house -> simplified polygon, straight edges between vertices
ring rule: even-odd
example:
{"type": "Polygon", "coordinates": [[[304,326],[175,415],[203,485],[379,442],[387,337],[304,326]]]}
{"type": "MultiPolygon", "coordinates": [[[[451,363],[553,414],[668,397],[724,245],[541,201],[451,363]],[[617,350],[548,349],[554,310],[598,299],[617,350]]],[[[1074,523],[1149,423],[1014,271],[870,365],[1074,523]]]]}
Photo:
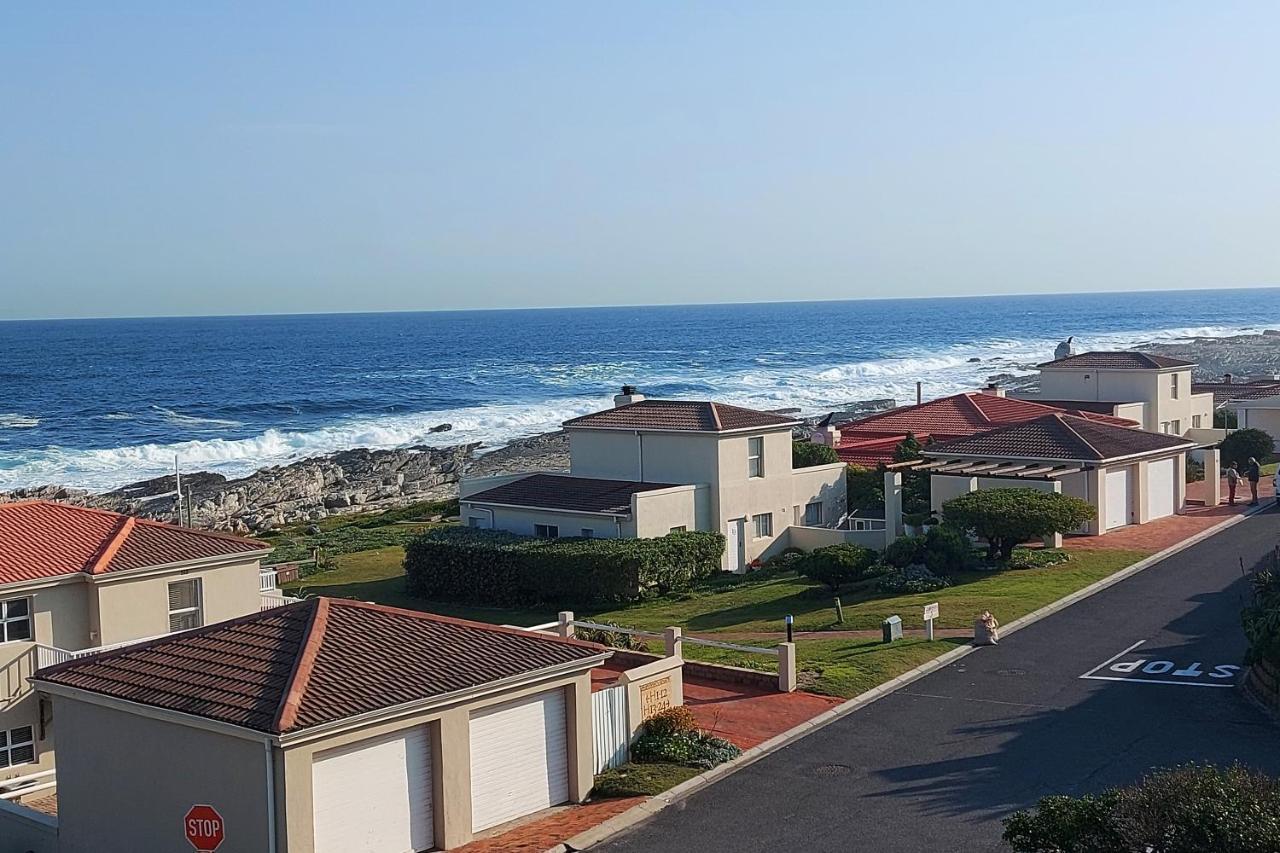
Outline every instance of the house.
{"type": "Polygon", "coordinates": [[[1212,393],[1215,410],[1222,408],[1228,403],[1237,400],[1246,400],[1280,395],[1280,380],[1274,379],[1253,380],[1245,382],[1235,382],[1230,374],[1226,374],[1222,382],[1205,382],[1192,384],[1193,393],[1212,393]]]}
{"type": "Polygon", "coordinates": [[[1071,355],[1040,364],[1039,396],[1033,399],[1054,405],[1069,405],[1073,403],[1106,403],[1115,405],[1110,414],[1136,420],[1144,430],[1191,437],[1206,441],[1224,437],[1212,434],[1214,402],[1212,393],[1193,392],[1191,380],[1194,363],[1164,356],[1131,351],[1096,351],[1071,355]],[[1193,435],[1194,430],[1205,430],[1193,435]]]}
{"type": "Polygon", "coordinates": [[[471,526],[545,537],[650,538],[681,530],[722,531],[728,539],[724,569],[744,572],[751,561],[786,548],[792,528],[832,528],[843,518],[846,499],[843,462],[792,469],[792,429],[800,424],[792,417],[713,402],[647,399],[629,386],[614,398],[615,407],[564,422],[572,457],[568,474],[519,474],[461,482],[460,515],[471,526]]]}
{"type": "Polygon", "coordinates": [[[54,762],[54,730],[47,706],[31,689],[28,679],[37,668],[94,651],[257,612],[262,608],[260,561],[271,549],[265,543],[218,533],[188,529],[104,511],[42,501],[0,504],[0,789],[4,780],[50,770],[54,762]]]}
{"type": "Polygon", "coordinates": [[[927,461],[914,467],[931,474],[931,503],[936,513],[948,499],[980,489],[1007,488],[1036,488],[1081,498],[1095,507],[1098,516],[1078,532],[1097,535],[1122,526],[1144,523],[1184,511],[1186,454],[1198,445],[1192,441],[1173,434],[1133,429],[1075,415],[1058,413],[964,438],[933,444],[923,450],[927,461]]]}
{"type": "Polygon", "coordinates": [[[813,441],[833,447],[842,461],[870,468],[894,462],[894,451],[910,432],[922,443],[944,441],[974,435],[1000,427],[1030,421],[1050,414],[1065,411],[1090,420],[1128,427],[1137,426],[1134,421],[1091,410],[1087,407],[1065,402],[1060,406],[1007,397],[1001,389],[993,385],[982,392],[966,392],[914,405],[897,408],[834,426],[827,421],[822,422],[812,437],[813,441]]]}
{"type": "Polygon", "coordinates": [[[371,853],[454,847],[469,842],[474,833],[562,803],[583,801],[593,784],[591,670],[611,653],[594,643],[342,599],[314,598],[173,636],[56,665],[36,673],[35,687],[48,696],[65,751],[58,768],[57,816],[52,825],[58,853],[124,853],[187,849],[185,815],[197,804],[213,811],[225,836],[224,853],[371,853]]]}
{"type": "MultiPolygon", "coordinates": [[[[1280,444],[1280,388],[1274,388],[1254,396],[1247,393],[1229,400],[1224,405],[1224,409],[1232,411],[1236,414],[1236,426],[1240,429],[1258,429],[1267,433],[1280,444]]],[[[1232,460],[1242,462],[1245,460],[1232,460]]]]}

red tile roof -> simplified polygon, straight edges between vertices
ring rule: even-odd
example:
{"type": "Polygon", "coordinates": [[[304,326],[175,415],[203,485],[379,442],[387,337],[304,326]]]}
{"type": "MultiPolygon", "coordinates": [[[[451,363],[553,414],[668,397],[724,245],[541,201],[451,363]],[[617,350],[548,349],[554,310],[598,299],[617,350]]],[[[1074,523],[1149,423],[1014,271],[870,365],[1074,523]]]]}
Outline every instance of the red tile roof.
{"type": "Polygon", "coordinates": [[[713,402],[668,400],[642,400],[565,421],[562,426],[598,429],[649,430],[708,432],[722,432],[743,429],[768,428],[798,424],[795,418],[713,402]]]}
{"type": "Polygon", "coordinates": [[[1212,393],[1214,398],[1214,406],[1219,407],[1232,400],[1249,400],[1280,395],[1280,381],[1270,380],[1256,380],[1249,382],[1234,382],[1192,383],[1191,390],[1193,394],[1212,393]]]}
{"type": "Polygon", "coordinates": [[[630,515],[632,494],[675,487],[679,484],[610,480],[550,474],[534,474],[493,488],[469,495],[461,500],[469,502],[623,515],[630,515]]]}
{"type": "Polygon", "coordinates": [[[61,685],[274,734],[291,732],[539,672],[554,667],[598,660],[607,650],[592,643],[344,599],[316,598],[177,635],[40,669],[34,679],[49,685],[61,685]]]}
{"type": "Polygon", "coordinates": [[[1029,422],[1008,426],[971,436],[931,445],[924,450],[926,456],[978,456],[999,458],[1085,461],[1101,461],[1135,455],[1192,447],[1194,443],[1178,436],[1115,426],[1065,414],[1053,414],[1029,422]]]}
{"type": "Polygon", "coordinates": [[[1147,369],[1158,369],[1184,367],[1194,367],[1196,363],[1175,358],[1147,353],[1124,351],[1095,351],[1070,356],[1036,365],[1040,368],[1147,369]]]}
{"type": "Polygon", "coordinates": [[[95,574],[172,564],[223,556],[260,552],[271,548],[267,543],[210,531],[195,530],[106,511],[46,501],[31,501],[0,504],[0,585],[77,573],[95,574]]]}
{"type": "Polygon", "coordinates": [[[967,392],[919,404],[893,409],[840,425],[841,441],[836,450],[843,461],[870,467],[892,461],[894,450],[909,431],[922,443],[928,439],[943,441],[973,435],[1006,425],[1026,422],[1049,414],[1066,412],[1101,423],[1127,428],[1137,426],[1133,421],[1108,415],[1057,406],[1047,405],[1026,400],[974,392],[967,392]]]}

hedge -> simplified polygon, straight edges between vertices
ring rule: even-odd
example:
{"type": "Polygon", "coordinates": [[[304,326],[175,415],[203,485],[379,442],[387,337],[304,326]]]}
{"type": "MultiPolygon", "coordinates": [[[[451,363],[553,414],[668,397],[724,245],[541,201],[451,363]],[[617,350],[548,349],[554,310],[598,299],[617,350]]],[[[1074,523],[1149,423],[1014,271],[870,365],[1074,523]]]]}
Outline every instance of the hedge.
{"type": "Polygon", "coordinates": [[[558,605],[567,607],[624,603],[636,600],[649,591],[660,593],[685,590],[719,570],[725,546],[725,536],[711,532],[681,532],[651,539],[544,539],[470,528],[441,528],[417,536],[406,545],[405,564],[408,594],[426,599],[498,606],[558,605]]]}

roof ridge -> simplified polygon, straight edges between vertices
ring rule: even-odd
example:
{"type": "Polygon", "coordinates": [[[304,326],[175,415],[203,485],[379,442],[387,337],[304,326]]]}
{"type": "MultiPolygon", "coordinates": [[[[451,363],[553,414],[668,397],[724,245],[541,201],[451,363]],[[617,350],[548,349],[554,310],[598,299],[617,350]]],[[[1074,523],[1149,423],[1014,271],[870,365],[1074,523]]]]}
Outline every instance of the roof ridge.
{"type": "Polygon", "coordinates": [[[149,527],[174,530],[189,534],[226,541],[230,541],[260,545],[264,548],[273,548],[271,544],[262,540],[239,536],[231,533],[200,528],[196,528],[164,521],[133,516],[128,517],[135,518],[138,523],[149,527]]]}
{"type": "Polygon", "coordinates": [[[93,575],[103,574],[107,571],[111,562],[129,537],[136,523],[136,519],[131,516],[122,516],[123,520],[106,544],[98,554],[91,565],[87,567],[88,574],[93,575]]]}
{"type": "Polygon", "coordinates": [[[1082,418],[1077,418],[1069,415],[1061,414],[1057,414],[1050,416],[1057,419],[1067,430],[1087,447],[1095,456],[1098,461],[1106,458],[1096,447],[1094,444],[1087,439],[1074,427],[1068,422],[1068,418],[1076,420],[1085,420],[1082,418]]]}
{"type": "Polygon", "coordinates": [[[329,609],[329,598],[319,597],[312,609],[305,634],[299,652],[295,658],[293,669],[286,682],[286,687],[273,718],[272,728],[277,732],[286,732],[294,725],[312,673],[327,628],[329,609]]]}
{"type": "Polygon", "coordinates": [[[984,423],[993,423],[992,419],[988,416],[980,405],[972,398],[982,392],[964,392],[956,396],[961,396],[968,405],[978,416],[984,423]]]}
{"type": "Polygon", "coordinates": [[[717,431],[721,431],[723,428],[718,407],[719,404],[710,400],[709,405],[711,411],[713,424],[717,431]]]}
{"type": "Polygon", "coordinates": [[[604,649],[601,644],[574,638],[567,638],[552,634],[516,627],[471,620],[423,611],[355,599],[334,598],[329,600],[334,605],[340,607],[348,607],[413,618],[422,621],[468,627],[504,634],[511,634],[528,637],[532,635],[540,639],[564,644],[604,649]]]}

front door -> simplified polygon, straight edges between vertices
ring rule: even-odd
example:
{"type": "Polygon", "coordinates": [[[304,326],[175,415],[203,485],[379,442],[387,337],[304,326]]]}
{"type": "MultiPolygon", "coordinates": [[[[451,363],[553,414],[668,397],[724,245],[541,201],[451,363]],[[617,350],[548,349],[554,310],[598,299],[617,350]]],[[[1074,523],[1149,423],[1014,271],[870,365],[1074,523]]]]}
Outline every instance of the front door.
{"type": "Polygon", "coordinates": [[[727,570],[734,573],[742,573],[744,569],[743,541],[744,537],[745,519],[732,519],[727,523],[726,532],[726,553],[728,561],[727,570]]]}

